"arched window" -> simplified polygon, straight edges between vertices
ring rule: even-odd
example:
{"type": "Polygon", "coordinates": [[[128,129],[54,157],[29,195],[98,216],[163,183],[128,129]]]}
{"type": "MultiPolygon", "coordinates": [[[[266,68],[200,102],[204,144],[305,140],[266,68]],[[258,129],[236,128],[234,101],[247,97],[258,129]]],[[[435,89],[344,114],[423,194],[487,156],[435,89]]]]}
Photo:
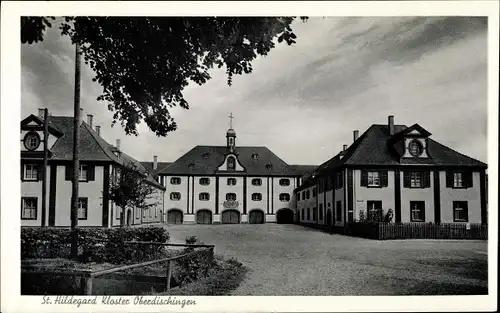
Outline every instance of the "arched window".
{"type": "Polygon", "coordinates": [[[235,169],[235,158],[231,156],[227,158],[227,168],[228,172],[229,170],[234,171],[235,169]]]}
{"type": "Polygon", "coordinates": [[[209,201],[210,199],[210,195],[211,194],[207,193],[203,192],[205,193],[200,193],[199,196],[199,200],[202,201],[209,201]]]}
{"type": "Polygon", "coordinates": [[[252,201],[261,201],[262,199],[262,194],[260,193],[253,193],[252,196],[252,201]]]}
{"type": "Polygon", "coordinates": [[[252,178],[252,185],[255,186],[261,186],[262,184],[262,179],[258,178],[254,178],[253,180],[252,178]]]}

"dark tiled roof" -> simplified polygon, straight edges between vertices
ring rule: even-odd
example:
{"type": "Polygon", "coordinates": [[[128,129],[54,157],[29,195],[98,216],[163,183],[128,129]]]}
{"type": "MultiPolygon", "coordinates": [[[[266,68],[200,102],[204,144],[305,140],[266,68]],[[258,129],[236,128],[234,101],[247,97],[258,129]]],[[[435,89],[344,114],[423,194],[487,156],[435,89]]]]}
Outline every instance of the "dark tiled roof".
{"type": "MultiPolygon", "coordinates": [[[[228,152],[227,146],[196,146],[158,174],[195,175],[212,175],[216,173],[218,168],[222,165],[228,152]]],[[[245,175],[266,176],[302,176],[299,172],[282,160],[266,147],[243,146],[235,148],[235,152],[239,162],[245,169],[245,175]],[[258,156],[256,160],[252,157],[254,154],[258,156]]],[[[242,175],[238,171],[230,174],[233,175],[242,175]]]]}
{"type": "Polygon", "coordinates": [[[144,168],[150,172],[152,174],[156,176],[159,172],[163,171],[164,169],[172,164],[172,162],[157,162],[157,168],[155,171],[153,168],[153,162],[148,162],[142,161],[141,163],[144,168]]]}
{"type": "Polygon", "coordinates": [[[290,165],[294,170],[302,176],[305,176],[313,172],[318,166],[316,165],[290,165]]]}
{"type": "MultiPolygon", "coordinates": [[[[123,152],[120,153],[120,157],[116,156],[113,152],[116,148],[108,143],[101,137],[86,123],[82,122],[80,126],[80,161],[107,161],[124,165],[132,165],[141,173],[146,175],[146,180],[157,187],[163,188],[147,170],[135,159],[123,152]]],[[[62,133],[62,136],[57,139],[51,149],[52,155],[51,160],[64,161],[71,161],[73,158],[73,135],[74,121],[73,117],[59,116],[49,116],[49,127],[53,127],[62,133]]]]}

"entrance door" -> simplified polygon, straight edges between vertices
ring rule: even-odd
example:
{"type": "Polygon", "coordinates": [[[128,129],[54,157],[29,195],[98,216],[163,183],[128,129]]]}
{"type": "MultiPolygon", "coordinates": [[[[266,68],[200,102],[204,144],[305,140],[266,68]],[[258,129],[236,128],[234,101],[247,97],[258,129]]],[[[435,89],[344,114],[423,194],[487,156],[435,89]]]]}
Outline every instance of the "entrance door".
{"type": "Polygon", "coordinates": [[[127,226],[130,226],[131,224],[131,217],[132,215],[131,210],[128,210],[127,213],[126,222],[127,226]]]}
{"type": "Polygon", "coordinates": [[[259,210],[251,210],[249,214],[249,223],[252,224],[263,224],[264,222],[264,215],[263,211],[259,210]]]}
{"type": "Polygon", "coordinates": [[[227,210],[223,212],[222,213],[222,223],[225,224],[235,224],[240,223],[240,213],[236,210],[227,210]]]}
{"type": "Polygon", "coordinates": [[[292,210],[290,209],[284,208],[277,211],[277,223],[280,224],[293,224],[294,220],[294,214],[292,210]]]}
{"type": "Polygon", "coordinates": [[[167,212],[167,223],[170,224],[182,224],[183,222],[183,216],[182,211],[174,209],[167,212]]]}
{"type": "Polygon", "coordinates": [[[328,209],[327,212],[326,218],[327,226],[332,226],[332,213],[331,209],[328,209]]]}
{"type": "Polygon", "coordinates": [[[200,224],[212,224],[212,215],[211,211],[207,210],[200,210],[197,212],[196,219],[197,223],[200,224]]]}

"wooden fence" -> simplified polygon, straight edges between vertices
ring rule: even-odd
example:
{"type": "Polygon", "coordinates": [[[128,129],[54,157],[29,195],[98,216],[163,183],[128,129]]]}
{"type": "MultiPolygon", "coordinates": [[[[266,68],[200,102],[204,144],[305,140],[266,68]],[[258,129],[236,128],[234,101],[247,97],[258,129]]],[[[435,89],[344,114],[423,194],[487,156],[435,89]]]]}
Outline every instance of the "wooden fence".
{"type": "Polygon", "coordinates": [[[426,223],[369,223],[351,222],[345,228],[345,234],[359,237],[382,240],[395,239],[470,239],[487,240],[488,234],[488,229],[487,224],[458,224],[446,223],[442,224],[426,223]]]}
{"type": "Polygon", "coordinates": [[[92,291],[93,279],[109,274],[112,274],[138,268],[164,263],[165,265],[165,287],[167,291],[171,289],[172,271],[172,264],[175,262],[188,257],[192,257],[196,255],[201,255],[205,254],[206,268],[207,271],[213,264],[214,252],[214,245],[192,244],[174,244],[154,242],[146,242],[130,241],[125,243],[129,244],[148,245],[159,245],[167,247],[181,247],[197,249],[193,251],[170,257],[134,264],[115,267],[107,269],[94,271],[90,270],[56,270],[39,272],[37,273],[30,270],[32,267],[28,265],[22,265],[22,273],[27,274],[38,274],[58,276],[72,276],[79,279],[80,291],[82,295],[92,295],[92,291]]]}

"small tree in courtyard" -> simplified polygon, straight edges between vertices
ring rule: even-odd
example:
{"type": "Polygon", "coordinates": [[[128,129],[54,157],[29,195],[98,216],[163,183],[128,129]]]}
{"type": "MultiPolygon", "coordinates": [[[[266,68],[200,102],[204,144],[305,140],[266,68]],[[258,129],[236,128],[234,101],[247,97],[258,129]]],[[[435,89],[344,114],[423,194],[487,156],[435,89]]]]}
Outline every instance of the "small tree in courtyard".
{"type": "Polygon", "coordinates": [[[158,201],[153,201],[155,198],[156,188],[151,183],[147,181],[147,176],[139,171],[136,165],[130,163],[116,170],[114,174],[111,175],[110,182],[110,200],[114,202],[121,209],[120,220],[120,224],[122,227],[125,223],[125,212],[129,209],[139,208],[139,209],[144,210],[150,207],[157,205],[158,201]]]}

